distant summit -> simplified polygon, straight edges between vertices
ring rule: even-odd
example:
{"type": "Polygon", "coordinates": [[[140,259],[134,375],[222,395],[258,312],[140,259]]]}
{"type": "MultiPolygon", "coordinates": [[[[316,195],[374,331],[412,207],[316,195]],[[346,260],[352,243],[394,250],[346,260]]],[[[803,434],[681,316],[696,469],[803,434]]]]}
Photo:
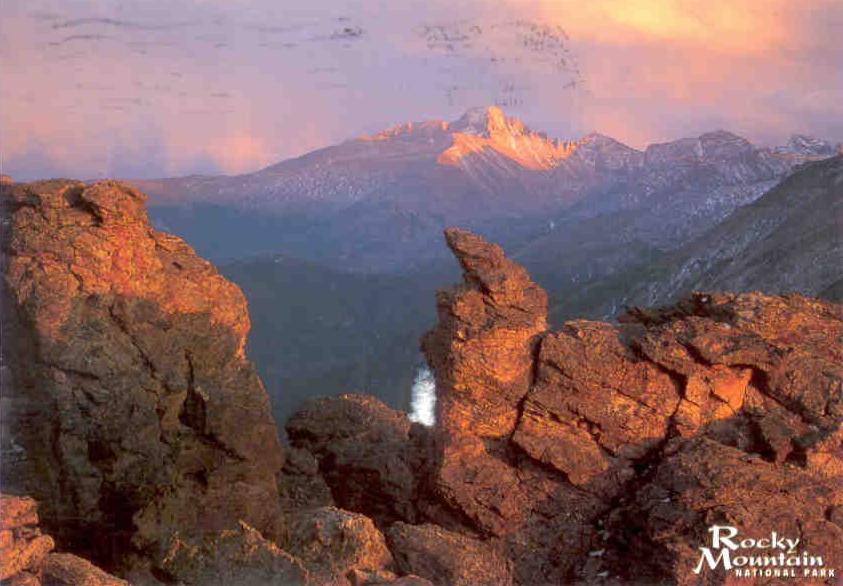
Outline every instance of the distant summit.
{"type": "Polygon", "coordinates": [[[437,161],[441,164],[459,166],[472,164],[466,158],[476,157],[496,159],[502,157],[530,170],[545,170],[554,167],[559,161],[568,157],[576,148],[579,143],[572,141],[561,141],[548,138],[544,133],[535,132],[524,125],[522,121],[514,117],[507,117],[499,107],[492,106],[483,108],[475,108],[468,111],[460,118],[447,127],[453,139],[453,144],[439,155],[437,161]]]}
{"type": "Polygon", "coordinates": [[[449,130],[453,132],[459,132],[487,137],[504,132],[511,133],[523,133],[526,126],[518,119],[514,117],[507,117],[503,110],[495,105],[486,107],[477,107],[469,109],[458,119],[449,125],[449,130]]]}

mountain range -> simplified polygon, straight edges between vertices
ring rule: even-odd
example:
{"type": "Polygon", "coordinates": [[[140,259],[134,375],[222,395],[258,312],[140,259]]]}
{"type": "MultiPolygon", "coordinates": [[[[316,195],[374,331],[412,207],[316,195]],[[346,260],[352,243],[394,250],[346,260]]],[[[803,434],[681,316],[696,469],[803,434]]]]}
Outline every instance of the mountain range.
{"type": "Polygon", "coordinates": [[[457,120],[410,123],[338,144],[241,176],[196,176],[134,182],[150,195],[150,216],[157,228],[177,233],[245,290],[254,324],[248,347],[273,399],[276,416],[282,420],[318,383],[323,394],[366,389],[399,408],[408,408],[412,381],[421,361],[416,339],[435,319],[434,291],[455,278],[457,269],[440,239],[443,227],[462,226],[503,244],[550,294],[553,322],[577,315],[611,318],[626,305],[667,303],[695,288],[760,289],[772,293],[791,290],[833,296],[838,289],[843,256],[840,236],[840,145],[796,134],[783,146],[765,148],[724,130],[636,149],[596,133],[569,142],[550,138],[493,107],[471,110],[457,120]]]}
{"type": "Polygon", "coordinates": [[[601,134],[591,134],[574,141],[560,141],[530,129],[496,107],[471,110],[457,120],[410,123],[327,147],[243,176],[198,176],[134,182],[152,196],[152,216],[158,225],[188,237],[200,252],[217,261],[276,252],[328,264],[340,269],[367,272],[402,271],[449,258],[438,240],[442,229],[449,225],[466,226],[517,250],[540,238],[532,255],[540,258],[567,241],[556,228],[615,213],[616,222],[596,229],[610,229],[624,247],[637,240],[656,248],[675,246],[704,231],[739,206],[754,200],[800,163],[833,155],[838,147],[815,139],[794,136],[787,146],[763,149],[734,134],[719,131],[636,150],[601,134]],[[620,235],[615,224],[625,224],[620,235]],[[634,216],[634,227],[625,228],[634,216]]]}

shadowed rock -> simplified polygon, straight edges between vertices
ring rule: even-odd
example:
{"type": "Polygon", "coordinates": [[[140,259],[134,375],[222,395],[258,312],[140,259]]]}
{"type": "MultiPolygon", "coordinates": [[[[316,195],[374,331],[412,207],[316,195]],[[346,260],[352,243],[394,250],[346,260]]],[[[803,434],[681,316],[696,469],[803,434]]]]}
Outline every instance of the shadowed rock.
{"type": "Polygon", "coordinates": [[[52,552],[55,545],[51,536],[40,534],[36,502],[30,498],[0,494],[0,580],[11,586],[40,586],[44,584],[50,586],[128,586],[128,583],[108,574],[86,560],[70,554],[52,552]]]}
{"type": "Polygon", "coordinates": [[[399,568],[404,572],[418,575],[429,580],[435,584],[446,584],[456,586],[483,584],[506,586],[512,584],[510,562],[492,546],[480,540],[448,531],[436,525],[410,525],[399,522],[394,524],[387,534],[391,548],[396,552],[396,561],[399,568]]]}
{"type": "Polygon", "coordinates": [[[18,454],[3,474],[3,484],[33,495],[41,502],[43,522],[65,545],[115,564],[134,551],[146,556],[156,556],[175,530],[188,535],[235,526],[239,519],[271,532],[279,513],[275,475],[284,460],[264,388],[243,351],[249,324],[244,295],[181,240],[150,228],[142,194],[125,184],[105,180],[89,185],[67,180],[4,186],[4,269],[3,328],[4,360],[12,375],[4,378],[3,401],[12,406],[4,426],[4,448],[18,454]]]}
{"type": "MultiPolygon", "coordinates": [[[[422,426],[410,422],[405,413],[393,410],[376,398],[364,395],[347,394],[336,397],[312,400],[288,420],[286,428],[291,445],[314,455],[318,461],[318,467],[338,506],[366,514],[383,526],[396,520],[414,522],[418,515],[419,501],[421,497],[419,483],[422,469],[425,464],[424,450],[427,434],[422,426]]],[[[281,487],[291,486],[296,477],[281,475],[281,487]]],[[[308,456],[301,454],[302,461],[308,456]]]]}

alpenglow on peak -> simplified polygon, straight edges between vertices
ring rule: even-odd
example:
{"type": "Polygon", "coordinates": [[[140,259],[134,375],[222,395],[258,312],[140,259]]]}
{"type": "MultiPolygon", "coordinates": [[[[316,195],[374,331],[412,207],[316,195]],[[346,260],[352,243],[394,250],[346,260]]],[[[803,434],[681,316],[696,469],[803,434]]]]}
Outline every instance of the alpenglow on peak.
{"type": "Polygon", "coordinates": [[[488,158],[502,156],[513,161],[526,168],[534,170],[545,170],[554,167],[563,159],[568,157],[578,146],[577,142],[552,139],[543,134],[529,129],[519,118],[507,117],[503,110],[495,106],[471,108],[461,117],[447,126],[452,138],[452,145],[441,153],[437,160],[440,164],[456,166],[465,166],[472,157],[488,158]]]}

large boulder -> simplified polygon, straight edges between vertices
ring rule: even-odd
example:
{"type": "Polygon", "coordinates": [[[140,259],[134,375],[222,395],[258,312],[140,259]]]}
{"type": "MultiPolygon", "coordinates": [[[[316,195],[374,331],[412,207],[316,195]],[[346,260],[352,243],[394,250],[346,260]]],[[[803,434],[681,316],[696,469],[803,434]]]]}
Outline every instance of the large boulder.
{"type": "Polygon", "coordinates": [[[279,544],[270,541],[253,528],[242,522],[237,529],[206,534],[201,540],[173,537],[158,570],[158,576],[169,582],[194,586],[209,586],[234,584],[246,586],[373,586],[377,584],[395,584],[409,586],[429,586],[429,582],[412,575],[400,576],[393,571],[393,558],[383,535],[368,517],[331,507],[303,510],[293,516],[279,544]]]}
{"type": "Polygon", "coordinates": [[[368,517],[332,507],[324,507],[295,516],[283,543],[286,550],[295,555],[309,568],[316,583],[339,585],[349,584],[353,586],[355,580],[362,580],[361,576],[377,576],[380,572],[392,570],[393,560],[383,535],[368,517]]]}
{"type": "MultiPolygon", "coordinates": [[[[356,394],[348,394],[335,397],[316,399],[307,402],[287,421],[286,430],[293,448],[313,455],[318,462],[318,467],[337,505],[343,508],[366,514],[383,526],[397,520],[415,522],[418,517],[418,506],[421,498],[419,482],[426,462],[425,451],[427,432],[422,426],[410,422],[406,414],[392,409],[374,397],[356,394]]],[[[281,476],[281,486],[293,488],[300,475],[281,476]]],[[[308,455],[297,454],[303,464],[307,461],[308,455]]]]}
{"type": "MultiPolygon", "coordinates": [[[[688,440],[678,438],[670,443],[648,478],[611,515],[607,524],[609,538],[603,569],[624,582],[659,580],[673,584],[721,584],[735,578],[735,573],[726,568],[720,556],[722,550],[728,550],[729,559],[785,554],[803,560],[803,553],[821,558],[823,562],[812,567],[792,566],[799,581],[820,583],[837,575],[812,575],[811,571],[843,568],[843,517],[843,485],[839,479],[831,480],[794,466],[780,465],[704,437],[688,440]],[[800,540],[792,548],[749,547],[735,550],[713,544],[713,527],[720,527],[718,534],[739,543],[745,539],[764,540],[775,534],[781,539],[800,540]],[[712,556],[706,557],[704,548],[708,548],[712,556]]],[[[772,572],[756,578],[771,578],[775,564],[759,568],[772,572]]]]}
{"type": "Polygon", "coordinates": [[[241,522],[237,528],[208,533],[201,539],[183,538],[175,534],[169,542],[167,550],[159,565],[158,572],[166,581],[195,586],[224,586],[234,584],[245,586],[306,586],[315,585],[302,562],[280,548],[274,543],[266,539],[255,529],[241,522]]]}
{"type": "Polygon", "coordinates": [[[117,564],[131,552],[155,557],[176,531],[188,536],[236,526],[239,519],[272,533],[279,509],[275,476],[284,462],[266,391],[244,352],[249,323],[244,295],[180,239],[151,229],[144,206],[144,196],[127,184],[104,180],[89,185],[68,180],[3,186],[3,340],[3,361],[10,374],[3,377],[2,400],[9,408],[4,423],[3,452],[16,455],[3,472],[3,486],[34,496],[42,504],[42,521],[65,547],[89,552],[97,559],[117,564]]]}

